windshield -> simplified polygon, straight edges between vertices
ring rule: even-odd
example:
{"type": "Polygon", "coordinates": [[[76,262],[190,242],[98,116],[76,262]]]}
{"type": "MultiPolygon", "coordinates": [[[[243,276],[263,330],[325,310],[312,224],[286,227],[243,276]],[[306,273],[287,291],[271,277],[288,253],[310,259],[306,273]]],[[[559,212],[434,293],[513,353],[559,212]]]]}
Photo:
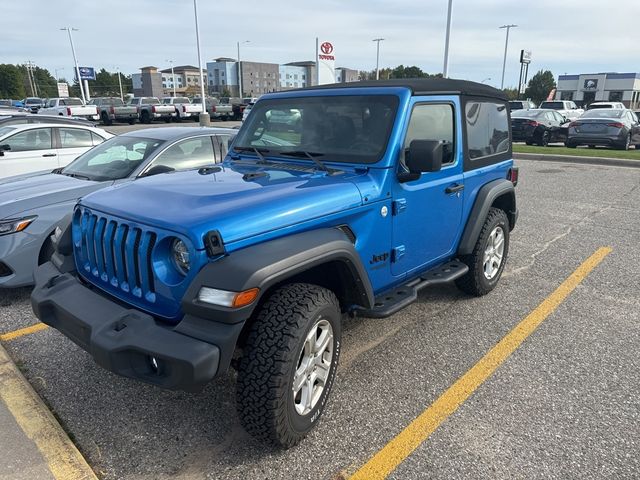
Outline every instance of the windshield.
{"type": "Polygon", "coordinates": [[[83,105],[82,101],[78,98],[67,98],[60,102],[61,105],[74,106],[81,106],[83,105]]]}
{"type": "Polygon", "coordinates": [[[514,118],[535,118],[539,116],[542,112],[538,110],[519,110],[511,113],[511,117],[514,118]]]}
{"type": "Polygon", "coordinates": [[[43,102],[41,99],[31,98],[30,99],[26,99],[26,100],[25,104],[30,105],[39,105],[43,103],[43,102]]]}
{"type": "Polygon", "coordinates": [[[0,127],[0,138],[3,137],[8,134],[15,130],[18,127],[12,126],[3,126],[5,127],[0,127]]]}
{"type": "Polygon", "coordinates": [[[564,109],[564,104],[561,102],[542,102],[540,106],[540,108],[552,109],[557,110],[564,109]]]}
{"type": "Polygon", "coordinates": [[[621,118],[625,110],[619,109],[593,109],[595,110],[590,110],[584,113],[580,118],[621,118]]]}
{"type": "Polygon", "coordinates": [[[588,106],[589,109],[609,109],[614,108],[614,105],[610,104],[600,104],[594,103],[588,106]]]}
{"type": "Polygon", "coordinates": [[[178,97],[174,98],[174,103],[179,104],[183,104],[190,103],[189,99],[185,97],[178,97]]]}
{"type": "Polygon", "coordinates": [[[359,95],[357,96],[331,96],[284,98],[261,100],[256,103],[234,142],[234,148],[243,149],[258,147],[269,151],[264,155],[301,151],[310,152],[317,156],[326,156],[323,161],[359,163],[376,163],[384,153],[395,118],[398,105],[398,97],[389,95],[359,95]]]}
{"type": "Polygon", "coordinates": [[[152,97],[144,97],[146,98],[142,98],[141,102],[142,104],[155,105],[159,105],[160,103],[159,99],[152,97]]]}
{"type": "Polygon", "coordinates": [[[95,147],[82,155],[61,171],[62,174],[98,181],[114,180],[128,177],[138,167],[164,142],[156,139],[123,136],[110,139],[95,147]]]}
{"type": "Polygon", "coordinates": [[[524,108],[523,103],[519,101],[515,102],[509,102],[510,108],[512,110],[519,110],[524,108]]]}

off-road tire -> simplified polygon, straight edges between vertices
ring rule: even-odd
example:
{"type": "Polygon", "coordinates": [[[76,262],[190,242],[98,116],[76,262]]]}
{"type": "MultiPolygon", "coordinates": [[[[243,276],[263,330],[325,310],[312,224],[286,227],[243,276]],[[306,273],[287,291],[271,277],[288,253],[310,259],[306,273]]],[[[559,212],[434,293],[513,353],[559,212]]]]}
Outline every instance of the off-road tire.
{"type": "Polygon", "coordinates": [[[129,119],[128,121],[129,125],[134,125],[136,120],[134,119],[129,119]]]}
{"type": "Polygon", "coordinates": [[[341,315],[338,301],[332,291],[315,285],[298,283],[284,286],[275,291],[264,304],[250,328],[238,369],[236,400],[240,421],[247,432],[258,438],[285,448],[293,447],[314,427],[324,408],[334,380],[340,351],[341,315]],[[296,411],[292,388],[294,375],[304,347],[306,337],[320,319],[328,320],[333,330],[333,353],[325,387],[314,407],[304,416],[296,411]]]}
{"type": "Polygon", "coordinates": [[[460,290],[471,295],[477,296],[481,296],[485,295],[495,288],[502,274],[507,260],[509,247],[509,222],[505,212],[500,209],[491,207],[477,241],[471,254],[463,256],[459,259],[469,267],[469,271],[462,277],[456,280],[456,284],[460,290]],[[501,226],[504,236],[504,248],[502,260],[496,275],[490,280],[485,277],[483,268],[484,260],[484,254],[490,234],[497,226],[501,226]]]}
{"type": "Polygon", "coordinates": [[[103,124],[103,125],[108,126],[112,125],[112,121],[111,120],[106,113],[103,112],[101,116],[101,120],[103,124]]]}
{"type": "Polygon", "coordinates": [[[141,113],[140,118],[140,123],[147,124],[151,123],[151,118],[149,112],[148,112],[145,110],[144,109],[141,113]]]}

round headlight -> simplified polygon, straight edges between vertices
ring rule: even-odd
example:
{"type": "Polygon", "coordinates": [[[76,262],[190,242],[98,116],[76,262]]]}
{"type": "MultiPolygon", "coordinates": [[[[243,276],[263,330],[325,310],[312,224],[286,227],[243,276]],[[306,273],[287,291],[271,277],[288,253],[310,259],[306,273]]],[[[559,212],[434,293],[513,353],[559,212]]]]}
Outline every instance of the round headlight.
{"type": "Polygon", "coordinates": [[[172,256],[174,264],[177,269],[182,275],[186,275],[190,268],[190,256],[189,251],[186,245],[182,240],[178,239],[174,239],[172,243],[172,256]]]}

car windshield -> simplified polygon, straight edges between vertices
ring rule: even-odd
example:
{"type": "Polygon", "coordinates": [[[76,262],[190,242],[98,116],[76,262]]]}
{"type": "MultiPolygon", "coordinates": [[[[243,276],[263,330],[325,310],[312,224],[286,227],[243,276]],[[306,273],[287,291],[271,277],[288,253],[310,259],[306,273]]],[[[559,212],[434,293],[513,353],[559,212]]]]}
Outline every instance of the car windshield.
{"type": "Polygon", "coordinates": [[[595,110],[590,110],[584,113],[580,118],[621,118],[625,111],[621,109],[593,109],[595,110]]]}
{"type": "Polygon", "coordinates": [[[235,150],[258,148],[269,151],[264,155],[294,152],[303,159],[308,152],[327,161],[358,163],[376,163],[384,153],[397,111],[398,97],[389,95],[327,96],[284,98],[261,100],[256,103],[234,142],[235,150]]]}
{"type": "Polygon", "coordinates": [[[509,102],[510,108],[512,110],[519,110],[524,108],[523,103],[518,101],[516,102],[509,102]]]}
{"type": "Polygon", "coordinates": [[[70,106],[79,106],[83,105],[82,100],[81,100],[78,98],[66,98],[61,104],[67,105],[70,106]]]}
{"type": "Polygon", "coordinates": [[[611,104],[592,104],[587,108],[592,109],[610,109],[615,107],[611,104]]]}
{"type": "Polygon", "coordinates": [[[144,97],[146,98],[142,98],[142,104],[155,105],[159,105],[160,103],[159,99],[152,97],[144,97]]]}
{"type": "Polygon", "coordinates": [[[5,127],[0,127],[0,138],[1,138],[10,133],[14,131],[17,127],[13,126],[3,126],[5,127]]]}
{"type": "Polygon", "coordinates": [[[542,112],[538,110],[520,110],[512,112],[511,117],[514,118],[535,118],[539,116],[542,112]]]}
{"type": "Polygon", "coordinates": [[[561,102],[554,102],[548,101],[550,102],[542,102],[540,106],[540,108],[552,109],[557,110],[564,109],[564,104],[561,102]]]}
{"type": "Polygon", "coordinates": [[[190,103],[189,99],[185,97],[178,97],[174,98],[174,103],[179,104],[183,104],[190,103]]]}
{"type": "Polygon", "coordinates": [[[26,100],[25,104],[30,105],[39,105],[43,103],[44,102],[40,99],[26,99],[26,100]]]}
{"type": "Polygon", "coordinates": [[[165,141],[139,137],[122,136],[112,138],[95,147],[79,157],[60,172],[63,174],[96,181],[104,181],[115,180],[128,177],[165,141]]]}

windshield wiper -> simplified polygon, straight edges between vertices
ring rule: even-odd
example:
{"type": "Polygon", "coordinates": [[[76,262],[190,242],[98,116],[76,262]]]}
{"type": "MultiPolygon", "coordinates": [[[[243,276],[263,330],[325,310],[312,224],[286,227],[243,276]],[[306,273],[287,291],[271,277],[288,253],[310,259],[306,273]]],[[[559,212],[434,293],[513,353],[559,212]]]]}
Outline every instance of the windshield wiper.
{"type": "Polygon", "coordinates": [[[90,181],[92,179],[88,176],[76,173],[66,172],[59,172],[62,174],[71,177],[84,180],[90,181]]]}
{"type": "Polygon", "coordinates": [[[313,161],[317,165],[318,169],[326,172],[329,174],[333,174],[339,171],[330,169],[322,162],[316,157],[322,156],[326,155],[324,153],[303,151],[304,150],[296,150],[292,151],[284,151],[279,154],[284,155],[298,157],[306,157],[313,161]]]}
{"type": "Polygon", "coordinates": [[[268,163],[266,159],[263,154],[264,153],[268,154],[271,151],[268,149],[253,147],[235,146],[232,148],[236,151],[249,152],[254,152],[258,156],[260,164],[264,164],[268,163]]]}

